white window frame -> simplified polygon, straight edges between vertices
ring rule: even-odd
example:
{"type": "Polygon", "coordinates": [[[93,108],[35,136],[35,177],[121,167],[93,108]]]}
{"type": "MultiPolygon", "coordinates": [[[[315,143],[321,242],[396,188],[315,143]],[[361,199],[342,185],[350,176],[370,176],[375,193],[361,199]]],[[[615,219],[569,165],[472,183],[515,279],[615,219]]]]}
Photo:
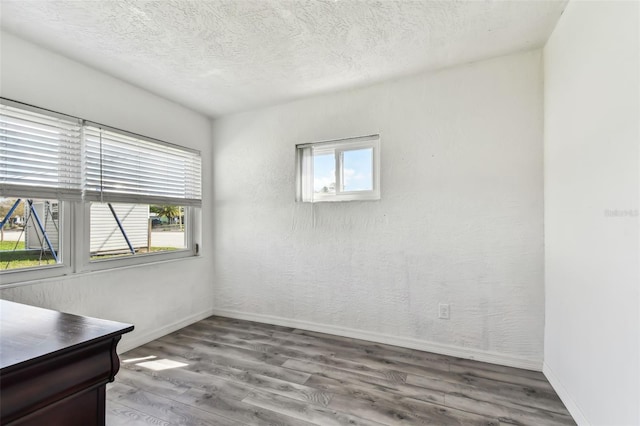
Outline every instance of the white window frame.
{"type": "MultiPolygon", "coordinates": [[[[83,227],[82,240],[76,242],[77,247],[82,247],[77,269],[81,272],[88,272],[114,268],[127,267],[141,264],[192,257],[199,255],[200,240],[199,203],[195,203],[191,200],[150,196],[144,193],[136,194],[136,192],[123,194],[95,187],[98,182],[101,186],[102,181],[94,179],[94,186],[85,191],[85,201],[82,209],[79,213],[83,219],[83,227]],[[170,251],[146,253],[92,260],[90,254],[91,202],[105,202],[152,205],[157,204],[170,204],[184,206],[185,222],[185,248],[170,251]]],[[[199,152],[140,135],[92,122],[84,122],[89,129],[93,129],[93,133],[104,130],[111,133],[116,138],[121,136],[135,144],[140,142],[146,145],[151,144],[157,147],[164,147],[185,152],[197,153],[199,159],[199,152]]],[[[195,189],[199,194],[201,190],[201,181],[195,189]]],[[[92,162],[103,161],[94,157],[92,162]]],[[[102,148],[100,148],[100,157],[102,154],[102,148]]],[[[100,165],[100,174],[103,169],[100,165]]]]}
{"type": "Polygon", "coordinates": [[[366,136],[326,141],[296,145],[296,181],[297,189],[296,202],[334,202],[368,200],[377,200],[381,199],[380,174],[380,134],[366,136]],[[372,190],[344,191],[344,178],[343,173],[344,152],[355,150],[368,149],[372,149],[372,190]],[[313,156],[317,154],[321,155],[325,153],[333,153],[335,161],[335,193],[314,193],[314,185],[313,156]]]}
{"type": "MultiPolygon", "coordinates": [[[[202,231],[201,201],[199,197],[180,201],[175,198],[154,198],[129,195],[130,199],[112,200],[114,202],[149,204],[171,204],[184,206],[185,220],[185,248],[169,251],[137,254],[129,256],[97,260],[90,260],[90,212],[91,202],[96,200],[95,193],[90,197],[69,195],[64,191],[58,200],[59,204],[60,231],[58,252],[61,258],[61,263],[0,271],[0,288],[7,288],[60,277],[80,273],[135,266],[195,257],[200,255],[202,231]]],[[[82,121],[82,125],[101,126],[107,129],[162,145],[196,153],[200,157],[198,151],[106,126],[101,125],[74,117],[0,97],[2,104],[55,117],[82,121]]],[[[37,186],[24,186],[24,193],[13,191],[12,198],[40,198],[57,199],[46,192],[39,190],[37,186]]],[[[83,164],[85,152],[85,142],[83,138],[80,148],[83,164]]],[[[197,190],[201,191],[201,180],[198,184],[197,190]]],[[[109,197],[105,194],[105,201],[109,197]]]]}
{"type": "Polygon", "coordinates": [[[116,268],[128,267],[132,266],[165,261],[187,258],[199,255],[200,241],[200,208],[185,206],[185,248],[170,251],[146,253],[104,259],[94,260],[90,259],[90,250],[91,202],[79,203],[78,210],[83,219],[83,231],[76,239],[76,245],[79,255],[76,272],[90,272],[116,268]]]}

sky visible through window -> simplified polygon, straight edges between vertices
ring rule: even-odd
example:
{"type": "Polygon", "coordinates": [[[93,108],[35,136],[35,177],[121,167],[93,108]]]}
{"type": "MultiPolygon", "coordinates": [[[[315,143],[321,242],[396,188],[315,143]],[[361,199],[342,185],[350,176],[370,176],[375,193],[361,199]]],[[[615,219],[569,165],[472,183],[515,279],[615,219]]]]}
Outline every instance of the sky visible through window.
{"type": "MultiPolygon", "coordinates": [[[[373,178],[372,174],[373,158],[373,149],[369,148],[343,151],[343,166],[344,186],[343,191],[369,191],[373,189],[373,178]]],[[[327,154],[322,154],[314,155],[313,159],[314,163],[314,193],[335,193],[336,180],[335,167],[336,165],[335,156],[332,152],[327,154]]]]}

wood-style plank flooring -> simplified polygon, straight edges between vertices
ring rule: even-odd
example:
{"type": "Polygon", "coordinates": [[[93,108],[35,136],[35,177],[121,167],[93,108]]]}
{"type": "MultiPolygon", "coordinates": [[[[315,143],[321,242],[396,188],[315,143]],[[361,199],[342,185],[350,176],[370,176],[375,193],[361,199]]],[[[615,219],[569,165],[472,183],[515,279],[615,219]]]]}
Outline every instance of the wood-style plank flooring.
{"type": "Polygon", "coordinates": [[[107,390],[107,426],[160,425],[424,425],[576,425],[544,376],[540,373],[302,330],[218,317],[211,317],[121,355],[121,370],[107,390]]]}

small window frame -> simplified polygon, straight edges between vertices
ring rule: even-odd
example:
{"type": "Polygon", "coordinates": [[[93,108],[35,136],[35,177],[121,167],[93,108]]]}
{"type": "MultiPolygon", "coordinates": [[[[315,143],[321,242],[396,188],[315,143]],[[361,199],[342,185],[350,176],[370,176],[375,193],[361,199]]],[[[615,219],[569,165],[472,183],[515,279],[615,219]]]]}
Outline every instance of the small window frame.
{"type": "Polygon", "coordinates": [[[380,134],[366,136],[302,144],[296,145],[296,181],[297,189],[296,202],[308,202],[312,203],[321,202],[366,201],[381,200],[380,171],[380,134]],[[372,190],[344,191],[344,178],[343,174],[344,164],[344,153],[348,151],[361,150],[364,149],[372,149],[372,190]],[[333,153],[335,161],[335,193],[314,193],[313,157],[317,154],[323,154],[333,153]]]}

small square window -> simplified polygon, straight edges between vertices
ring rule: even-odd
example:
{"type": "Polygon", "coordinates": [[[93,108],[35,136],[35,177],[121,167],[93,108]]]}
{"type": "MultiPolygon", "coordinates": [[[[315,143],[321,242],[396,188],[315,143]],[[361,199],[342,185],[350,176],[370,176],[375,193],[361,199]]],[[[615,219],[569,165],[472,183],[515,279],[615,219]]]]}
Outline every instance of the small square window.
{"type": "Polygon", "coordinates": [[[369,200],[375,200],[380,199],[380,140],[379,135],[370,136],[307,144],[297,145],[298,171],[297,175],[298,189],[297,201],[306,202],[369,200]]]}

